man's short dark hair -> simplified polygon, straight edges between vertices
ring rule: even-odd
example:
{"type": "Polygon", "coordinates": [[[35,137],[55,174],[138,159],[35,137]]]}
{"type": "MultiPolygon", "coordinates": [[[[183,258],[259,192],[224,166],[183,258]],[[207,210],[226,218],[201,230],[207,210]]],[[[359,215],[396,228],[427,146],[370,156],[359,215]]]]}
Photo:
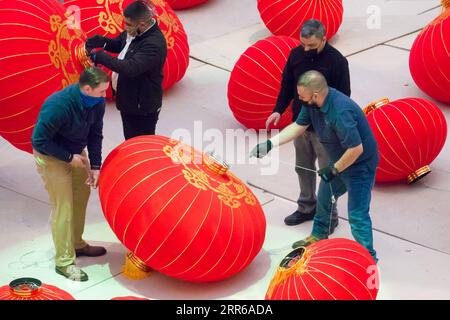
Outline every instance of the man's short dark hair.
{"type": "Polygon", "coordinates": [[[131,3],[124,9],[123,13],[124,17],[128,18],[133,21],[136,22],[149,21],[153,18],[154,14],[154,9],[153,4],[149,1],[150,2],[145,2],[141,0],[138,0],[131,3]]]}
{"type": "Polygon", "coordinates": [[[319,39],[323,39],[326,33],[326,29],[322,22],[318,20],[314,19],[310,19],[305,22],[302,26],[300,36],[307,39],[311,37],[312,36],[314,36],[319,39]]]}
{"type": "Polygon", "coordinates": [[[79,85],[81,86],[88,85],[93,88],[97,88],[100,84],[101,83],[107,83],[111,80],[109,76],[106,72],[101,69],[97,67],[91,67],[86,69],[81,73],[79,81],[79,85]]]}

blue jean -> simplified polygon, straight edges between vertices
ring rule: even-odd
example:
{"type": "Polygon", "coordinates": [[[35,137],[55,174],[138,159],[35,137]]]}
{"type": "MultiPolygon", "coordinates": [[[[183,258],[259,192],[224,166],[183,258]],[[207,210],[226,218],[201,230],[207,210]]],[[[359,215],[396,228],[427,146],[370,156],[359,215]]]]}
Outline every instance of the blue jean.
{"type": "Polygon", "coordinates": [[[376,252],[373,247],[372,223],[369,213],[371,197],[371,193],[375,180],[375,171],[366,166],[352,172],[344,172],[328,183],[321,180],[319,187],[318,197],[312,235],[320,239],[324,239],[328,238],[330,225],[330,213],[332,205],[330,183],[336,200],[346,192],[348,192],[348,213],[352,234],[356,241],[365,247],[377,262],[376,252]]]}

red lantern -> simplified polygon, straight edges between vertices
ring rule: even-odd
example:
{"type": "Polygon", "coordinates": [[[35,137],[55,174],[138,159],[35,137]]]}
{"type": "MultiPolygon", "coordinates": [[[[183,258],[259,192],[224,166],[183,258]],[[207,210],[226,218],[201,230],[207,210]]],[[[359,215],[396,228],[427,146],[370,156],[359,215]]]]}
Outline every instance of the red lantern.
{"type": "Polygon", "coordinates": [[[370,104],[364,109],[378,144],[380,159],[376,175],[376,182],[386,182],[407,179],[408,183],[413,183],[431,172],[429,165],[438,155],[444,146],[447,135],[447,123],[441,110],[432,102],[424,99],[414,98],[407,98],[390,102],[387,98],[370,104]]]}
{"type": "Polygon", "coordinates": [[[361,245],[353,240],[343,239],[327,239],[315,243],[309,246],[292,251],[280,264],[266,294],[266,300],[375,300],[378,292],[378,269],[369,252],[361,245]]]}
{"type": "MultiPolygon", "coordinates": [[[[245,51],[239,59],[232,71],[228,86],[228,94],[229,106],[235,117],[239,122],[248,128],[259,129],[265,128],[265,124],[267,119],[272,113],[276,103],[281,84],[283,70],[291,50],[299,45],[299,41],[289,37],[281,36],[272,36],[259,41],[245,51]]],[[[283,128],[292,122],[292,108],[289,106],[276,127],[272,125],[272,128],[283,128]]]]}
{"type": "Polygon", "coordinates": [[[17,148],[31,153],[31,135],[41,107],[44,101],[48,96],[70,84],[76,83],[84,66],[90,66],[89,60],[84,50],[84,43],[85,37],[83,33],[69,24],[64,14],[65,10],[61,4],[54,0],[19,1],[15,0],[2,0],[0,4],[0,65],[0,134],[13,145],[17,148]]]}
{"type": "Polygon", "coordinates": [[[167,0],[167,1],[171,8],[176,9],[186,9],[199,5],[208,1],[209,0],[167,0]]]}
{"type": "MultiPolygon", "coordinates": [[[[121,144],[108,155],[103,166],[99,183],[99,195],[105,217],[117,237],[132,253],[127,256],[126,273],[131,264],[145,271],[147,266],[171,277],[194,282],[216,281],[228,278],[241,271],[249,265],[260,250],[264,241],[266,224],[262,209],[257,199],[244,183],[227,170],[226,166],[204,154],[175,140],[156,135],[135,137],[121,144]]],[[[127,273],[132,277],[139,275],[127,273]]]]}
{"type": "Polygon", "coordinates": [[[7,286],[0,287],[0,300],[76,300],[70,294],[54,286],[43,284],[39,280],[32,278],[21,278],[13,281],[7,286]]]}
{"type": "Polygon", "coordinates": [[[450,0],[441,0],[443,8],[442,14],[438,17],[422,30],[414,42],[410,52],[409,64],[412,77],[419,88],[432,98],[446,103],[450,103],[450,0]]]}
{"type": "Polygon", "coordinates": [[[322,22],[326,29],[326,35],[327,39],[331,39],[337,32],[343,20],[343,7],[342,0],[266,0],[258,0],[257,5],[261,18],[268,29],[275,35],[282,35],[294,37],[299,39],[300,35],[300,31],[303,23],[310,19],[316,19],[322,22]]]}
{"type": "MultiPolygon", "coordinates": [[[[164,0],[151,0],[155,8],[158,23],[166,39],[168,51],[164,69],[163,89],[167,90],[184,76],[189,63],[189,47],[186,33],[181,22],[176,14],[164,0]]],[[[98,34],[108,37],[116,37],[124,30],[123,11],[133,0],[121,0],[123,1],[109,0],[100,1],[94,0],[67,0],[65,5],[76,13],[79,7],[80,22],[82,29],[86,31],[88,37],[98,34]]]]}

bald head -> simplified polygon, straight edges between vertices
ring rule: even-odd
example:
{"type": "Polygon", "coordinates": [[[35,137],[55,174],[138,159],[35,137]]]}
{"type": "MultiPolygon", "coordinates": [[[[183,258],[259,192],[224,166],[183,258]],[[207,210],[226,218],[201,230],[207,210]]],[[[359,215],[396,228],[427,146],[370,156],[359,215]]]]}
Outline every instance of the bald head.
{"type": "Polygon", "coordinates": [[[297,83],[297,89],[299,96],[299,98],[303,105],[308,105],[321,107],[325,99],[328,94],[328,86],[327,82],[325,78],[320,72],[316,71],[309,71],[301,75],[297,83]]]}
{"type": "Polygon", "coordinates": [[[316,71],[309,71],[301,75],[297,83],[297,86],[306,88],[307,89],[315,93],[321,93],[328,88],[328,85],[326,80],[324,76],[320,72],[316,71]]]}

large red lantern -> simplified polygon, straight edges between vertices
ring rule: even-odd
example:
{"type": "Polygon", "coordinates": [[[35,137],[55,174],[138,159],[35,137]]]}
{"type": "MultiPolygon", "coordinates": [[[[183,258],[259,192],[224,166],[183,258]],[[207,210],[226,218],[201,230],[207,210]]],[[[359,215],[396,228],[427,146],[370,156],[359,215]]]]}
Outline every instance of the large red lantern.
{"type": "Polygon", "coordinates": [[[376,175],[376,182],[384,182],[402,180],[406,178],[408,183],[413,183],[431,172],[429,165],[438,155],[444,146],[447,135],[447,124],[443,113],[435,104],[428,100],[416,98],[407,98],[390,102],[387,98],[370,104],[364,109],[378,144],[380,160],[376,175]]]}
{"type": "Polygon", "coordinates": [[[66,292],[54,286],[46,284],[42,284],[42,282],[36,279],[32,278],[21,278],[13,281],[7,286],[0,287],[0,300],[75,300],[73,296],[66,292]]]}
{"type": "Polygon", "coordinates": [[[192,7],[197,6],[204,3],[208,1],[209,0],[167,0],[168,4],[174,9],[187,9],[192,7]]]}
{"type": "Polygon", "coordinates": [[[84,49],[85,35],[66,20],[64,7],[55,0],[39,0],[31,1],[1,0],[0,5],[0,98],[0,134],[13,145],[17,148],[31,153],[31,135],[41,107],[45,99],[53,93],[62,89],[70,84],[76,83],[83,68],[90,65],[84,49]]]}
{"type": "Polygon", "coordinates": [[[266,294],[266,299],[271,300],[376,300],[379,286],[379,276],[376,264],[369,252],[362,245],[352,240],[339,238],[319,241],[309,246],[300,248],[291,252],[280,264],[266,294]]]}
{"type": "Polygon", "coordinates": [[[446,103],[450,103],[450,0],[442,0],[443,12],[421,31],[414,42],[410,52],[409,64],[412,77],[419,88],[432,98],[446,103]]]}
{"type": "MultiPolygon", "coordinates": [[[[237,62],[231,73],[228,86],[228,97],[230,109],[237,120],[242,124],[248,128],[261,129],[265,128],[266,119],[271,115],[276,104],[277,98],[280,90],[283,70],[290,53],[292,49],[298,46],[300,42],[292,38],[283,36],[272,36],[259,41],[247,49],[242,55],[237,62]]],[[[272,123],[272,128],[283,128],[292,122],[292,108],[289,106],[276,127],[272,123]]]]}
{"type": "Polygon", "coordinates": [[[322,22],[326,29],[326,35],[327,39],[331,39],[337,32],[343,20],[343,7],[342,0],[258,0],[257,5],[261,18],[268,29],[275,35],[282,35],[294,37],[299,39],[301,28],[304,22],[310,19],[316,19],[322,22]]]}
{"type": "MultiPolygon", "coordinates": [[[[181,22],[176,14],[164,0],[150,0],[154,5],[159,26],[164,34],[167,44],[167,56],[164,68],[163,90],[168,89],[181,79],[184,75],[187,69],[189,62],[189,47],[186,33],[181,22]]],[[[105,0],[101,1],[93,0],[66,0],[65,4],[67,8],[71,8],[75,16],[79,14],[81,27],[86,32],[88,37],[98,34],[108,37],[116,37],[124,30],[123,9],[135,0],[105,0]],[[79,13],[77,12],[79,7],[79,13]]]]}
{"type": "Polygon", "coordinates": [[[241,271],[249,265],[261,249],[265,236],[266,222],[261,206],[251,190],[222,164],[213,158],[175,140],[156,135],[135,137],[121,144],[109,154],[104,163],[99,184],[99,195],[105,217],[117,237],[131,252],[127,257],[124,273],[135,279],[144,274],[134,273],[136,267],[145,272],[149,267],[171,277],[194,282],[216,281],[228,278],[241,271]]]}

